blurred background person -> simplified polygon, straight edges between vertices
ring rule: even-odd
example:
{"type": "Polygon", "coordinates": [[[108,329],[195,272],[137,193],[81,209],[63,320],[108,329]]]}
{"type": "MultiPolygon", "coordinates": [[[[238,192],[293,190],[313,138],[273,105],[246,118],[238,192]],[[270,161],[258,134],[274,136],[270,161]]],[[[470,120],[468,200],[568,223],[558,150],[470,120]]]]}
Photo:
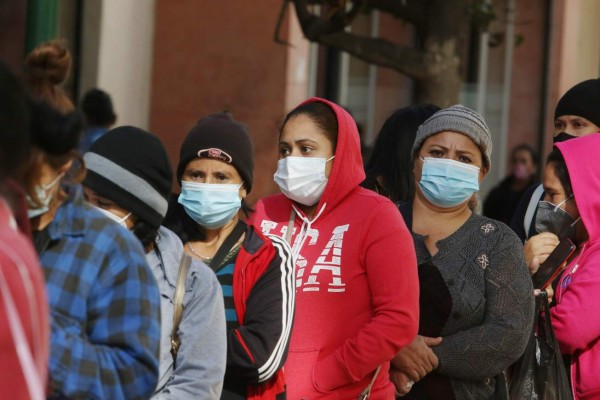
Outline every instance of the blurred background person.
{"type": "Polygon", "coordinates": [[[161,348],[159,382],[152,400],[183,399],[191,398],[216,400],[220,398],[225,370],[226,350],[225,314],[220,286],[215,275],[205,264],[198,260],[192,261],[181,283],[178,277],[182,271],[185,253],[181,240],[171,231],[161,225],[167,210],[173,179],[170,161],[161,141],[155,136],[141,129],[129,125],[112,129],[96,141],[85,155],[87,174],[83,183],[85,196],[87,201],[134,233],[143,245],[146,252],[146,258],[158,284],[161,295],[161,348]],[[176,307],[178,300],[183,308],[178,326],[174,329],[174,316],[177,312],[176,307]],[[184,296],[180,301],[176,296],[176,290],[183,290],[184,296]],[[180,340],[173,348],[172,338],[180,340]]]}
{"type": "Polygon", "coordinates": [[[411,200],[414,193],[414,179],[411,149],[418,127],[440,108],[433,105],[426,105],[420,106],[416,105],[395,110],[386,120],[379,131],[372,149],[369,160],[365,167],[366,179],[362,182],[361,186],[374,191],[388,198],[395,203],[411,200]]]}
{"type": "Polygon", "coordinates": [[[520,200],[526,191],[535,183],[538,164],[538,159],[537,154],[533,148],[526,144],[521,144],[512,149],[510,162],[511,168],[511,173],[488,193],[483,206],[483,215],[490,218],[500,221],[508,225],[511,221],[520,200]]]}
{"type": "Polygon", "coordinates": [[[13,73],[0,61],[0,357],[2,368],[0,382],[3,392],[8,398],[20,400],[40,400],[45,398],[47,382],[49,347],[49,314],[42,270],[39,265],[36,254],[29,237],[18,230],[15,214],[22,214],[25,210],[24,194],[20,186],[30,156],[29,105],[24,89],[13,73]]]}
{"type": "Polygon", "coordinates": [[[266,237],[251,225],[244,222],[241,217],[251,211],[245,199],[252,189],[254,160],[252,144],[246,128],[227,113],[218,113],[202,118],[190,131],[181,145],[177,176],[182,191],[171,202],[165,225],[178,234],[184,245],[187,254],[208,264],[216,274],[222,288],[227,326],[227,365],[221,399],[266,399],[285,398],[286,387],[282,368],[287,356],[289,339],[294,316],[295,292],[292,254],[286,242],[277,237],[266,237]]]}
{"type": "Polygon", "coordinates": [[[84,117],[84,123],[85,129],[79,146],[82,153],[85,153],[95,141],[107,132],[116,122],[116,114],[114,113],[112,101],[108,93],[99,89],[95,88],[87,91],[84,95],[81,101],[80,107],[84,117]]]}
{"type": "Polygon", "coordinates": [[[142,246],[134,235],[84,202],[80,183],[85,174],[85,167],[77,148],[81,134],[81,119],[68,98],[60,91],[50,85],[39,85],[48,88],[49,92],[37,91],[39,76],[63,75],[68,65],[60,61],[66,58],[55,45],[42,44],[27,57],[27,64],[39,66],[35,71],[29,70],[32,93],[42,101],[36,103],[32,118],[31,132],[33,144],[32,156],[25,175],[29,215],[33,232],[34,244],[44,272],[51,318],[50,379],[50,398],[92,398],[133,399],[149,398],[157,385],[160,338],[160,296],[156,282],[146,262],[142,246]]]}
{"type": "Polygon", "coordinates": [[[400,209],[411,231],[419,265],[420,299],[419,336],[393,359],[391,376],[397,391],[408,399],[429,400],[493,399],[506,397],[507,389],[503,371],[522,355],[528,342],[533,322],[533,289],[518,238],[506,225],[475,213],[475,195],[491,166],[492,140],[488,126],[477,112],[461,105],[455,105],[437,112],[419,127],[412,149],[413,154],[416,191],[413,201],[401,204],[400,209]]]}

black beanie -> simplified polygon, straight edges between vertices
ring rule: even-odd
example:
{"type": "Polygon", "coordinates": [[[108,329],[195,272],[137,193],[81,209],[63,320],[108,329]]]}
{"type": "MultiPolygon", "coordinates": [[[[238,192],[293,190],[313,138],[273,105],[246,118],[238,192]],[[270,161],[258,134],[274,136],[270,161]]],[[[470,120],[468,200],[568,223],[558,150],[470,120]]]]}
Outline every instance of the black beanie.
{"type": "Polygon", "coordinates": [[[110,130],[96,141],[84,156],[87,172],[83,184],[93,190],[100,196],[112,200],[119,206],[132,213],[155,228],[159,228],[166,214],[172,182],[172,171],[168,156],[164,147],[157,137],[141,129],[130,126],[124,126],[110,130]]]}
{"type": "Polygon", "coordinates": [[[251,191],[253,180],[253,152],[251,140],[244,125],[234,120],[229,113],[220,113],[208,116],[200,120],[189,132],[181,147],[179,162],[177,169],[177,179],[181,184],[181,178],[188,163],[196,158],[214,158],[232,164],[236,169],[244,182],[244,186],[248,193],[251,191]]]}
{"type": "Polygon", "coordinates": [[[567,91],[561,98],[557,104],[554,119],[564,115],[573,115],[585,118],[596,125],[600,127],[600,78],[583,81],[567,91]]]}

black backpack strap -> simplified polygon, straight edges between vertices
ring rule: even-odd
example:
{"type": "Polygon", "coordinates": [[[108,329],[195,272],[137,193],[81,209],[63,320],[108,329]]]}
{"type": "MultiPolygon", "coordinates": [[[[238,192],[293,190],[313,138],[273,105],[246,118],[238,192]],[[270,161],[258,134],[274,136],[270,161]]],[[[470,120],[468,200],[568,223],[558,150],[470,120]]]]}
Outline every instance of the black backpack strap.
{"type": "Polygon", "coordinates": [[[244,233],[246,229],[246,225],[243,221],[239,220],[236,226],[233,230],[228,236],[223,243],[211,261],[210,261],[209,267],[215,271],[219,268],[222,262],[226,256],[232,248],[238,241],[244,233]]]}

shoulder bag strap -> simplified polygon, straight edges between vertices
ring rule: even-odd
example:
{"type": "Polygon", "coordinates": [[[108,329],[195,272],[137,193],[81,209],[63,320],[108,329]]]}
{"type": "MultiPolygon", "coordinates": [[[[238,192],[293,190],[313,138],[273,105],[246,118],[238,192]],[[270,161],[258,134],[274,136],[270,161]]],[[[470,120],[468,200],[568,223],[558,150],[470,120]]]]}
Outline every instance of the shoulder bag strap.
{"type": "Polygon", "coordinates": [[[246,229],[246,225],[243,221],[239,220],[236,226],[233,230],[228,236],[220,247],[215,255],[211,261],[209,265],[212,270],[215,271],[220,267],[222,262],[232,248],[238,241],[244,233],[246,229]]]}
{"type": "Polygon", "coordinates": [[[359,400],[365,400],[369,399],[372,388],[373,385],[380,371],[381,367],[381,365],[379,365],[375,371],[375,372],[371,381],[367,387],[359,394],[358,399],[359,400]]]}
{"type": "Polygon", "coordinates": [[[183,308],[183,300],[185,292],[185,283],[192,258],[184,252],[183,253],[179,267],[174,299],[174,306],[173,323],[171,335],[171,353],[175,361],[180,342],[178,335],[178,328],[182,318],[183,308]]]}
{"type": "Polygon", "coordinates": [[[525,237],[528,238],[531,225],[533,221],[533,217],[537,208],[537,206],[544,191],[543,185],[540,184],[533,193],[527,208],[524,220],[525,237]]]}

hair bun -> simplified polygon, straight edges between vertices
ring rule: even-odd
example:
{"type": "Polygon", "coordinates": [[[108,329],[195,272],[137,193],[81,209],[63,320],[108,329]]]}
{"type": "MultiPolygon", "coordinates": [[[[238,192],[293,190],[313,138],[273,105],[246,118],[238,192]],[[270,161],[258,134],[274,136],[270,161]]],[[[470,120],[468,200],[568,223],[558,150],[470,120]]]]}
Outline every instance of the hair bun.
{"type": "Polygon", "coordinates": [[[37,78],[42,78],[47,80],[54,85],[59,85],[65,81],[71,65],[72,59],[70,52],[61,41],[53,40],[42,44],[36,47],[26,58],[26,65],[29,69],[29,73],[37,78]]]}

